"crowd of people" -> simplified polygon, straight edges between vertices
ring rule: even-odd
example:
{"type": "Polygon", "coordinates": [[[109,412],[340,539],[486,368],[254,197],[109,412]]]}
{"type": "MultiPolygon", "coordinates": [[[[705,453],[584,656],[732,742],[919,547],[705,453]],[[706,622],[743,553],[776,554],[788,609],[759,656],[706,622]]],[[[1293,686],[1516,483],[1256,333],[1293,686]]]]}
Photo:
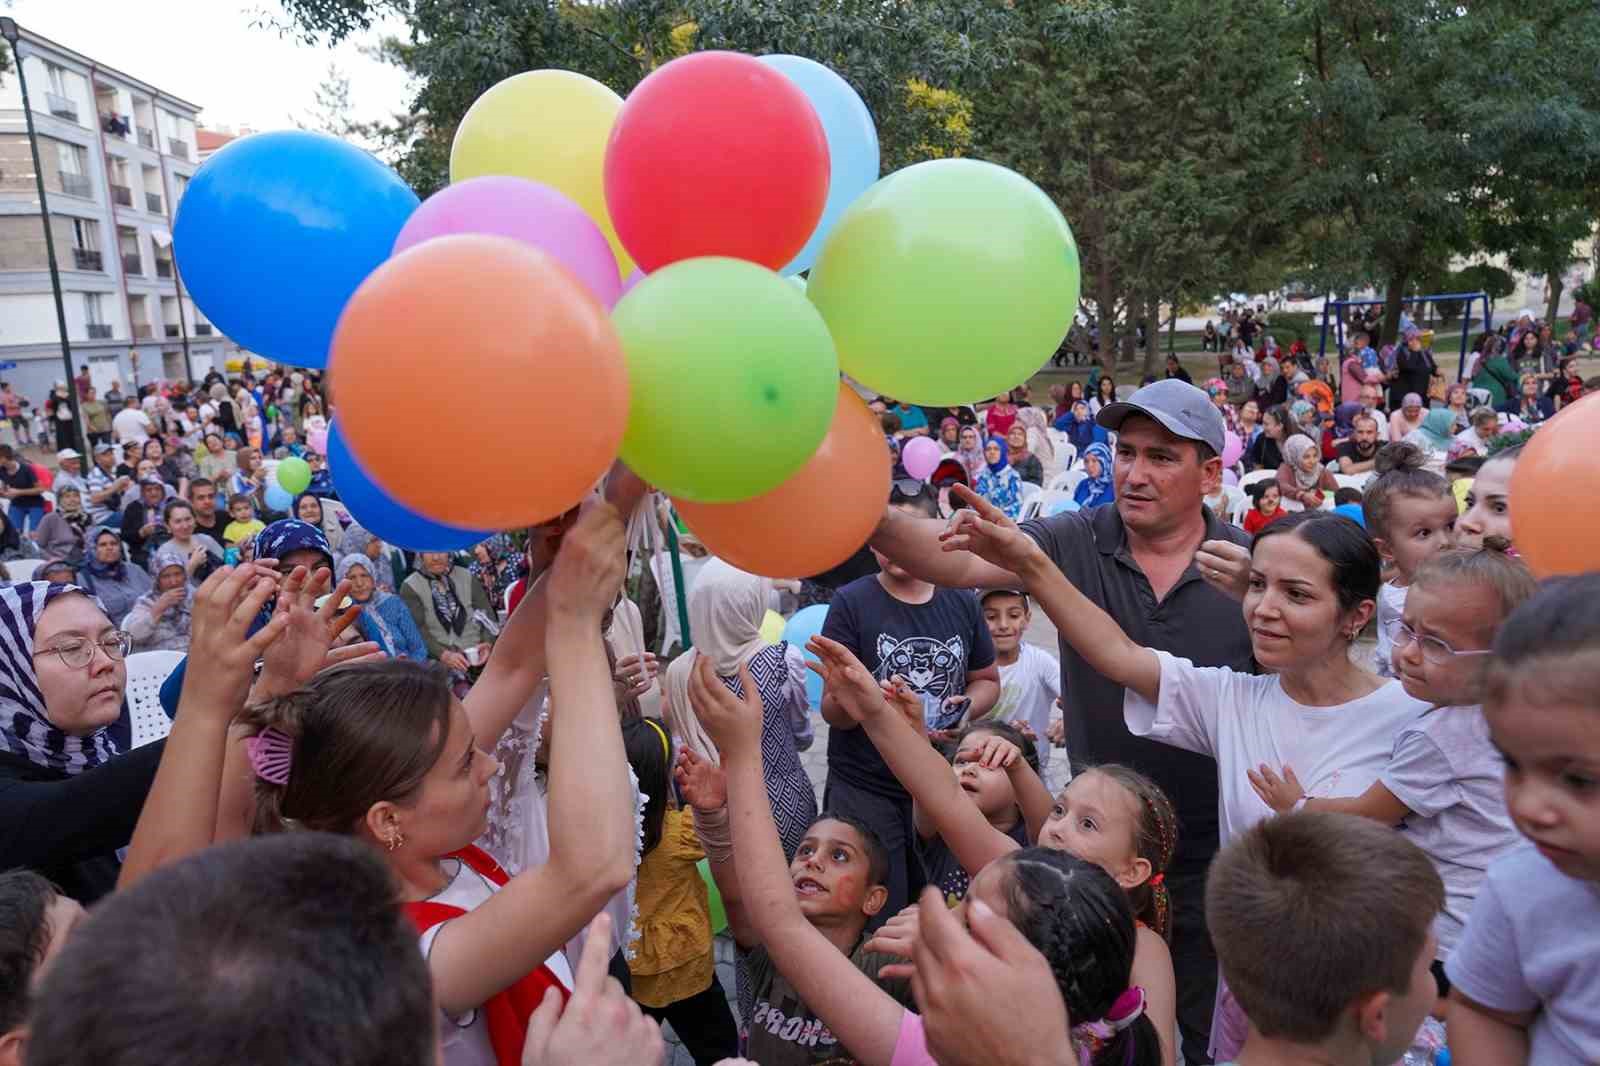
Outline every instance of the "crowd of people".
{"type": "Polygon", "coordinates": [[[0,584],[0,1063],[217,1061],[582,1066],[660,1062],[664,1021],[696,1063],[1128,1066],[1426,1061],[1447,1041],[1459,1064],[1567,1063],[1600,1059],[1600,958],[1575,931],[1600,926],[1600,732],[1595,723],[1600,575],[1537,583],[1514,552],[1509,485],[1523,412],[1394,393],[1406,357],[1351,347],[1352,393],[1260,332],[1261,347],[1197,388],[1183,370],[1123,391],[1105,372],[1034,405],[1026,387],[979,406],[930,409],[877,397],[894,472],[883,518],[867,545],[832,572],[777,583],[710,558],[697,566],[679,635],[636,516],[702,550],[666,504],[621,465],[574,512],[457,553],[404,551],[370,534],[343,507],[316,447],[328,428],[318,376],[298,370],[130,396],[87,462],[67,443],[50,480],[4,447],[6,557],[47,556],[34,580],[0,584]],[[171,733],[135,747],[126,702],[128,656],[146,648],[187,653],[161,691],[171,733]],[[780,585],[828,609],[804,648],[762,634],[780,585]],[[281,513],[267,506],[267,456],[306,458],[313,484],[281,513]],[[738,962],[730,991],[715,968],[713,901],[720,902],[738,962]],[[828,725],[822,795],[801,766],[816,714],[828,725]],[[932,474],[912,477],[900,459],[908,438],[942,446],[932,474]],[[1038,613],[1055,626],[1059,657],[1024,638],[1038,613]],[[1262,486],[1249,511],[1227,506],[1229,478],[1262,486]],[[1467,454],[1418,435],[1445,418],[1467,454]],[[85,1024],[84,1004],[116,1004],[106,1024],[85,1024]]]}

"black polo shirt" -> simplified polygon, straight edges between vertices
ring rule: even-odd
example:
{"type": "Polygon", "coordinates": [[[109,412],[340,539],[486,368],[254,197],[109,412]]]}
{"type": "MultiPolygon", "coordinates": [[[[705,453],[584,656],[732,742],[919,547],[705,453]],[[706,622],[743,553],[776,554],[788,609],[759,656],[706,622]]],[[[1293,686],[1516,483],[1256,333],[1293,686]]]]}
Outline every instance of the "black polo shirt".
{"type": "MultiPolygon", "coordinates": [[[[1151,585],[1129,552],[1125,528],[1114,504],[1030,521],[1022,525],[1079,591],[1109,613],[1134,642],[1192,660],[1196,665],[1249,668],[1251,646],[1240,603],[1206,583],[1192,562],[1163,600],[1157,603],[1151,585]]],[[[1068,753],[1076,764],[1124,763],[1147,775],[1167,793],[1180,820],[1179,843],[1171,871],[1177,876],[1201,874],[1218,847],[1218,791],[1216,762],[1211,758],[1130,734],[1123,716],[1124,688],[1099,675],[1064,641],[1059,644],[1068,753]]],[[[1205,539],[1224,540],[1248,546],[1252,537],[1205,510],[1205,539]]]]}

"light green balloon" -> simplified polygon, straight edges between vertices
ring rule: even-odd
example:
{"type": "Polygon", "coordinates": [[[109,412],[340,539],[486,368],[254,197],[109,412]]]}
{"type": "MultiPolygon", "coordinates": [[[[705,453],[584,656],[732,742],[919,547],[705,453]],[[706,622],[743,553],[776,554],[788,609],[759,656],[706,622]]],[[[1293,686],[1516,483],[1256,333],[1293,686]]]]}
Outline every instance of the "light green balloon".
{"type": "Polygon", "coordinates": [[[700,258],[677,262],[645,277],[617,304],[611,316],[624,346],[630,382],[629,420],[619,454],[637,475],[673,496],[696,502],[732,502],[758,496],[783,482],[810,458],[828,431],[836,407],[839,365],[834,345],[822,317],[795,285],[754,263],[728,258],[700,258]]]}
{"type": "Polygon", "coordinates": [[[820,310],[836,343],[842,370],[867,387],[905,402],[935,407],[968,403],[998,395],[1028,379],[1052,356],[1070,327],[1078,304],[1080,280],[1079,255],[1070,226],[1050,198],[1029,180],[1004,167],[967,158],[924,162],[893,173],[873,185],[840,217],[809,276],[807,296],[820,310]]]}
{"type": "Polygon", "coordinates": [[[276,479],[280,487],[292,495],[303,493],[309,486],[313,473],[305,460],[291,456],[279,462],[276,471],[276,479]]]}

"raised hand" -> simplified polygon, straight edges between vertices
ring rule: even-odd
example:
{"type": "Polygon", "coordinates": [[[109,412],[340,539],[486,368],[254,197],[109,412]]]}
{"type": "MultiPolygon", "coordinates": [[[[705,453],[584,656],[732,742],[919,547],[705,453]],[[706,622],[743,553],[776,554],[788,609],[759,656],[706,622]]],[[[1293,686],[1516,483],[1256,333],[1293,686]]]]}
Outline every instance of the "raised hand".
{"type": "MultiPolygon", "coordinates": [[[[274,620],[280,613],[287,617],[282,639],[274,643],[263,657],[263,667],[257,690],[257,697],[282,695],[299,689],[328,664],[335,637],[335,625],[340,605],[349,593],[349,582],[342,582],[317,607],[317,601],[327,592],[333,573],[324,567],[310,574],[305,567],[296,567],[282,582],[274,612],[274,620]]],[[[353,645],[355,649],[375,650],[375,646],[353,645]]],[[[340,653],[348,653],[350,649],[340,648],[340,653]]],[[[338,662],[353,656],[346,654],[338,662]]]]}
{"type": "Polygon", "coordinates": [[[274,612],[271,620],[254,634],[246,637],[250,625],[277,589],[277,575],[273,568],[246,563],[238,568],[224,567],[211,574],[195,593],[192,617],[192,631],[184,692],[195,696],[184,704],[204,712],[224,714],[230,719],[243,705],[252,683],[255,662],[286,630],[290,621],[287,611],[274,612]]]}
{"type": "Polygon", "coordinates": [[[880,687],[891,709],[897,712],[920,733],[926,733],[926,723],[922,698],[915,690],[911,689],[903,677],[896,675],[888,680],[880,682],[880,687]]]}
{"type": "Polygon", "coordinates": [[[878,976],[884,979],[909,979],[915,970],[911,962],[919,937],[920,920],[918,904],[911,904],[890,918],[864,945],[865,951],[887,954],[906,960],[904,963],[889,963],[880,968],[878,976]]]}
{"type": "Polygon", "coordinates": [[[690,702],[697,718],[726,758],[738,751],[759,750],[764,708],[759,691],[745,666],[741,666],[739,677],[744,696],[735,696],[716,675],[708,658],[699,655],[694,664],[689,683],[690,702]]]}
{"type": "Polygon", "coordinates": [[[1043,555],[1035,540],[1025,534],[999,509],[966,486],[954,485],[951,493],[968,504],[968,508],[956,511],[947,527],[940,535],[944,552],[968,551],[991,563],[1020,576],[1043,555]]]}
{"type": "Polygon", "coordinates": [[[550,573],[549,602],[551,610],[568,618],[597,625],[617,598],[625,571],[626,555],[626,537],[624,525],[616,509],[603,501],[586,505],[570,532],[565,534],[550,573]]]}
{"type": "Polygon", "coordinates": [[[1292,768],[1286,765],[1281,778],[1269,765],[1261,764],[1257,770],[1247,770],[1247,775],[1252,786],[1263,802],[1278,814],[1290,812],[1306,795],[1292,768]]]}
{"type": "Polygon", "coordinates": [[[1251,554],[1248,548],[1229,541],[1209,540],[1201,544],[1195,555],[1195,562],[1203,579],[1210,585],[1233,598],[1242,602],[1248,589],[1251,566],[1251,554]]]}
{"type": "Polygon", "coordinates": [[[529,1019],[521,1062],[523,1066],[660,1066],[666,1049],[658,1024],[644,1015],[636,1003],[624,993],[619,983],[608,975],[607,958],[610,943],[611,919],[604,911],[590,923],[583,952],[575,973],[573,994],[563,1011],[560,994],[552,988],[529,1019]]]}
{"type": "Polygon", "coordinates": [[[1021,758],[1021,750],[1013,743],[1000,736],[989,735],[984,737],[976,759],[971,760],[986,768],[1008,769],[1021,758]]]}
{"type": "Polygon", "coordinates": [[[638,697],[648,693],[654,685],[658,669],[657,657],[652,653],[647,652],[642,655],[629,655],[618,660],[616,666],[615,679],[629,696],[638,697]]]}
{"type": "Polygon", "coordinates": [[[679,755],[674,772],[674,779],[686,802],[697,810],[706,811],[716,811],[726,806],[727,798],[726,777],[720,767],[688,748],[684,748],[679,755]]]}
{"type": "MultiPolygon", "coordinates": [[[[880,684],[847,647],[820,634],[809,639],[806,648],[817,657],[815,661],[808,659],[806,665],[821,677],[827,690],[838,704],[858,723],[890,709],[880,684]]],[[[917,714],[921,717],[920,699],[917,714]]]]}

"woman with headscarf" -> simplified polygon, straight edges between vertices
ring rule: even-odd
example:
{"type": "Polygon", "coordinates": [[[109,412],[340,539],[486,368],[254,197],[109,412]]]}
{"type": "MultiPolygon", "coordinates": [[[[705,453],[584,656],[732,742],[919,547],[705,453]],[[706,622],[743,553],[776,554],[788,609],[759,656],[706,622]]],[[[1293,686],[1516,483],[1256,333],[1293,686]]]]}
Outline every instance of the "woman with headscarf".
{"type": "Polygon", "coordinates": [[[1025,429],[1026,451],[1037,457],[1044,471],[1053,471],[1056,465],[1054,444],[1048,432],[1049,425],[1044,409],[1030,405],[1020,406],[1017,423],[1025,429]]]}
{"type": "Polygon", "coordinates": [[[1426,467],[1441,474],[1456,433],[1454,412],[1448,407],[1430,409],[1423,418],[1420,426],[1405,436],[1404,440],[1421,448],[1428,456],[1426,467]]]}
{"type": "Polygon", "coordinates": [[[1237,409],[1256,395],[1256,385],[1249,375],[1246,363],[1236,362],[1230,365],[1226,385],[1227,402],[1231,408],[1237,409]]]}
{"type": "Polygon", "coordinates": [[[113,623],[120,624],[139,597],[150,590],[152,583],[147,571],[124,560],[122,540],[116,530],[105,526],[91,528],[85,547],[85,562],[80,572],[80,580],[85,589],[99,600],[100,604],[113,623]]]}
{"type": "Polygon", "coordinates": [[[959,449],[961,425],[954,416],[947,416],[939,422],[939,442],[944,449],[953,454],[959,449]]]}
{"type": "Polygon", "coordinates": [[[1277,480],[1282,498],[1295,500],[1309,510],[1321,508],[1327,500],[1325,493],[1335,492],[1339,486],[1336,480],[1323,464],[1319,447],[1311,438],[1297,433],[1286,440],[1283,446],[1285,460],[1278,469],[1277,480]]]}
{"type": "Polygon", "coordinates": [[[227,387],[220,382],[212,385],[208,391],[211,404],[215,410],[215,422],[224,434],[241,435],[241,418],[237,407],[229,395],[227,387]]]}
{"type": "Polygon", "coordinates": [[[1081,456],[1092,443],[1109,441],[1107,432],[1095,422],[1090,406],[1081,400],[1073,405],[1068,421],[1064,424],[1058,422],[1056,428],[1065,431],[1077,454],[1081,456]]]}
{"type": "Polygon", "coordinates": [[[123,709],[128,639],[84,589],[39,581],[0,586],[0,782],[0,869],[30,868],[51,879],[67,896],[88,904],[113,890],[121,866],[116,850],[128,844],[165,746],[158,742],[129,752],[130,730],[123,709]]]}
{"type": "Polygon", "coordinates": [[[449,667],[459,695],[476,679],[491,650],[493,635],[485,623],[496,615],[482,584],[464,567],[455,564],[451,554],[446,552],[420,552],[415,569],[403,582],[399,592],[423,637],[430,657],[449,667]]]}
{"type": "Polygon", "coordinates": [[[1074,492],[1074,500],[1082,510],[1113,502],[1115,498],[1113,478],[1113,456],[1108,444],[1097,442],[1090,445],[1083,455],[1084,468],[1087,476],[1079,483],[1074,492]]]}
{"type": "Polygon", "coordinates": [[[64,560],[76,567],[81,563],[84,551],[84,538],[90,526],[90,517],[82,505],[82,493],[75,485],[68,485],[57,492],[56,509],[45,516],[32,534],[43,558],[51,560],[64,560]]]}
{"type": "Polygon", "coordinates": [[[986,461],[979,431],[975,426],[963,426],[960,432],[959,446],[955,454],[967,472],[969,481],[974,483],[981,472],[986,466],[986,461]]]}
{"type": "Polygon", "coordinates": [[[132,639],[134,651],[170,650],[187,651],[192,634],[193,588],[189,581],[188,556],[171,541],[152,553],[149,569],[154,578],[154,587],[137,600],[124,621],[124,627],[132,639]]]}
{"type": "Polygon", "coordinates": [[[1280,405],[1287,399],[1289,383],[1283,374],[1282,364],[1279,359],[1269,356],[1261,362],[1261,377],[1257,387],[1257,399],[1263,408],[1280,405]]]}
{"type": "Polygon", "coordinates": [[[1022,505],[1021,496],[1021,479],[1009,464],[1005,440],[992,436],[985,444],[985,468],[979,475],[974,485],[974,490],[1005,513],[1009,518],[1016,520],[1020,518],[1022,505]]]}
{"type": "Polygon", "coordinates": [[[346,554],[338,563],[336,581],[350,581],[349,598],[361,609],[356,621],[364,640],[375,642],[383,652],[391,657],[425,661],[429,658],[427,646],[404,602],[396,595],[383,591],[377,585],[374,572],[381,568],[364,554],[346,554]]]}
{"type": "Polygon", "coordinates": [[[1421,394],[1417,392],[1405,393],[1390,417],[1390,432],[1389,439],[1394,442],[1402,441],[1406,436],[1421,427],[1425,414],[1425,405],[1421,394]]]}
{"type": "Polygon", "coordinates": [[[1008,462],[1021,480],[1043,487],[1043,464],[1039,457],[1035,456],[1028,447],[1029,429],[1018,421],[1011,429],[1007,435],[1008,462]]]}
{"type": "Polygon", "coordinates": [[[469,571],[485,590],[491,603],[497,607],[505,602],[506,591],[526,573],[526,554],[518,549],[507,534],[502,531],[473,547],[473,560],[468,566],[469,571]]]}
{"type": "Polygon", "coordinates": [[[409,567],[403,553],[390,547],[359,524],[352,524],[344,530],[341,548],[345,554],[362,554],[374,563],[372,574],[380,591],[395,594],[409,572],[409,567]]]}
{"type": "Polygon", "coordinates": [[[323,531],[328,540],[330,546],[334,551],[347,553],[349,549],[343,546],[344,530],[332,508],[326,508],[322,499],[307,492],[295,497],[292,504],[292,513],[298,519],[316,526],[323,531]]]}

